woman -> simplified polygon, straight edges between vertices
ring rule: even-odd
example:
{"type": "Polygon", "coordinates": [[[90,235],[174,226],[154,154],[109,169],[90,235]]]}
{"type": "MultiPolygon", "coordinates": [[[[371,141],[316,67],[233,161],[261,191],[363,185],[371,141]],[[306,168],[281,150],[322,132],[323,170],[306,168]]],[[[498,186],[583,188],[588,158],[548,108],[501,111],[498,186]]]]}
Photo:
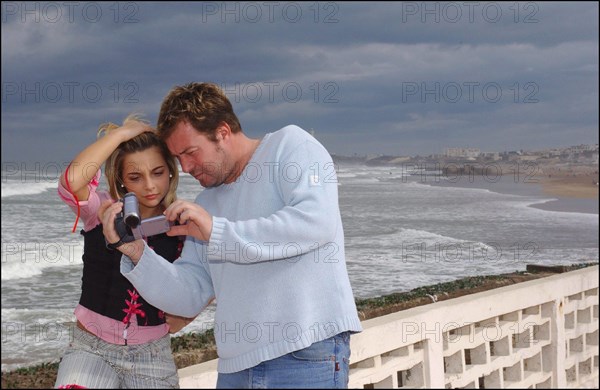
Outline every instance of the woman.
{"type": "MultiPolygon", "coordinates": [[[[168,315],[147,303],[120,273],[121,252],[114,250],[116,243],[107,243],[102,232],[102,226],[97,214],[100,204],[107,199],[121,199],[126,193],[133,192],[137,197],[141,220],[159,215],[176,199],[175,191],[178,183],[178,170],[175,160],[148,124],[130,115],[120,127],[113,124],[101,126],[98,140],[79,153],[61,176],[58,191],[60,198],[84,220],[84,241],[82,291],[79,303],[74,311],[77,321],[73,339],[60,363],[55,387],[122,388],[178,388],[177,370],[171,353],[169,332],[175,333],[192,320],[168,315]],[[109,191],[98,191],[100,168],[104,162],[109,191]]],[[[169,237],[165,233],[146,238],[148,245],[170,262],[179,257],[183,243],[179,237],[169,237]]]]}

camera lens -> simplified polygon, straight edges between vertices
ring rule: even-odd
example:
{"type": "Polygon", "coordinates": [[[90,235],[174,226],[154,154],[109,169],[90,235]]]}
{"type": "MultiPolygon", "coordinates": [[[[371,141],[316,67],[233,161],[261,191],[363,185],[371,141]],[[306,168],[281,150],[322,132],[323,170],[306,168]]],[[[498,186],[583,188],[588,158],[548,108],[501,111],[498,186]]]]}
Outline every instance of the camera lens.
{"type": "Polygon", "coordinates": [[[136,197],[134,193],[127,193],[123,199],[124,206],[123,207],[123,215],[125,223],[132,229],[136,228],[139,224],[141,220],[139,213],[138,202],[136,197]]]}

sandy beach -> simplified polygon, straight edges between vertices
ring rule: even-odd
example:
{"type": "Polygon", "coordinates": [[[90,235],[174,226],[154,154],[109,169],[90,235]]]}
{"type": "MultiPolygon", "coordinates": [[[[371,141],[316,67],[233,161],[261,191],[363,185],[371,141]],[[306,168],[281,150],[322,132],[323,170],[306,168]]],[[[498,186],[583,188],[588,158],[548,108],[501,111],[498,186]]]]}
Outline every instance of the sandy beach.
{"type": "Polygon", "coordinates": [[[598,187],[598,181],[599,177],[597,168],[591,167],[579,167],[567,169],[552,167],[545,167],[538,177],[544,193],[561,197],[568,197],[584,199],[598,199],[599,192],[598,187]]]}
{"type": "Polygon", "coordinates": [[[597,166],[580,166],[565,168],[566,167],[544,166],[536,177],[544,194],[558,198],[552,201],[532,206],[541,209],[555,211],[563,211],[582,212],[599,214],[599,191],[598,184],[599,178],[597,166]]]}

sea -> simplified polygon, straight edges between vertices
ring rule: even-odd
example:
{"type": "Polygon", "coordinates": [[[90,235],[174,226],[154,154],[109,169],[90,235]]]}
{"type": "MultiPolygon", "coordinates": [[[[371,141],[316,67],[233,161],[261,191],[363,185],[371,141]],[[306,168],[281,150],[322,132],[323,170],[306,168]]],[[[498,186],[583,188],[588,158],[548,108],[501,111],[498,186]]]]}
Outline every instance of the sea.
{"type": "MultiPolygon", "coordinates": [[[[524,270],[528,264],[562,265],[599,261],[599,229],[598,200],[577,200],[564,207],[551,207],[562,199],[543,194],[539,185],[511,175],[483,179],[471,177],[442,177],[439,172],[407,167],[381,167],[340,163],[336,165],[340,207],[344,228],[347,267],[355,298],[367,298],[477,275],[491,275],[524,270]]],[[[59,360],[71,338],[75,319],[72,312],[80,296],[83,238],[78,232],[84,226],[80,221],[76,233],[71,232],[76,217],[58,198],[56,189],[59,172],[55,169],[21,170],[13,168],[2,172],[1,194],[2,198],[2,260],[1,271],[2,307],[2,371],[59,360]]],[[[202,189],[195,179],[182,173],[178,194],[180,199],[193,200],[202,189]]],[[[215,306],[211,305],[180,333],[211,329],[215,306]]]]}

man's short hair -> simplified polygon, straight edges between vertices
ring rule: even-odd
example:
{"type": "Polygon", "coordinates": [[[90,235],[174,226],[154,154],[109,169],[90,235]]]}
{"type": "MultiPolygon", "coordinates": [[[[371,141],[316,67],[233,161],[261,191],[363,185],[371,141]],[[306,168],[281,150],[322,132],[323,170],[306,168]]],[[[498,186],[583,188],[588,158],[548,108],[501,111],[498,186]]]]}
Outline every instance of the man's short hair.
{"type": "Polygon", "coordinates": [[[232,133],[242,132],[241,126],[229,100],[220,87],[212,83],[200,83],[194,82],[181,86],[174,87],[164,99],[159,114],[157,126],[158,133],[163,140],[167,139],[172,133],[177,125],[182,122],[188,122],[199,132],[205,134],[211,141],[216,141],[216,129],[224,121],[230,126],[232,133]]]}

